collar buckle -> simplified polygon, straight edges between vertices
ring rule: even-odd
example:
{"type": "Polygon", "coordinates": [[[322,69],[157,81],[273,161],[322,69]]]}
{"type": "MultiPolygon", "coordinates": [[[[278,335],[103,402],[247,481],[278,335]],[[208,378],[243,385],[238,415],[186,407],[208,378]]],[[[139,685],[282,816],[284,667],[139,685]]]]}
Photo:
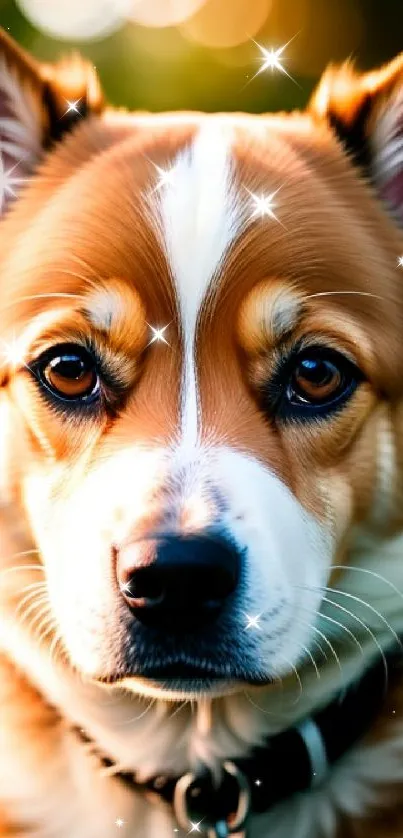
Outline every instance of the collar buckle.
{"type": "MultiPolygon", "coordinates": [[[[245,835],[244,829],[251,809],[251,794],[248,780],[241,770],[231,761],[225,761],[222,766],[223,770],[235,783],[237,787],[237,802],[235,811],[228,812],[225,816],[217,818],[211,815],[211,811],[217,807],[213,805],[209,812],[206,805],[204,813],[199,810],[198,817],[202,816],[197,825],[197,831],[205,835],[209,838],[227,838],[237,832],[238,838],[245,835]]],[[[174,814],[180,827],[186,832],[195,831],[195,820],[189,800],[191,788],[196,786],[199,778],[194,773],[190,772],[182,776],[176,783],[173,801],[174,814]]],[[[211,801],[213,804],[219,801],[222,785],[214,789],[212,793],[216,799],[211,801]]]]}

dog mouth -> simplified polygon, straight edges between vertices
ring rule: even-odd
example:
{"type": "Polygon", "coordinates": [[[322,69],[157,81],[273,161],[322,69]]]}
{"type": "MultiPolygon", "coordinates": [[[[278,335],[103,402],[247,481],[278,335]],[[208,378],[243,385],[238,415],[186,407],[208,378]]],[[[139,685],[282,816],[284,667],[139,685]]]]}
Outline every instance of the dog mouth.
{"type": "Polygon", "coordinates": [[[168,692],[176,691],[183,693],[223,693],[236,690],[240,686],[262,686],[268,683],[267,679],[260,675],[239,674],[235,675],[231,671],[222,672],[212,669],[188,665],[168,665],[161,668],[148,670],[141,677],[152,685],[168,692]]]}
{"type": "Polygon", "coordinates": [[[132,684],[134,688],[136,684],[147,684],[162,691],[186,693],[203,693],[220,690],[221,686],[224,692],[232,690],[241,685],[250,686],[264,686],[269,684],[274,680],[265,673],[242,671],[228,665],[224,666],[214,665],[207,663],[178,660],[159,664],[151,664],[143,667],[133,672],[97,679],[105,683],[112,684],[117,683],[132,684]]]}
{"type": "Polygon", "coordinates": [[[172,662],[159,666],[155,666],[147,667],[141,674],[142,678],[153,682],[170,681],[187,681],[191,680],[204,681],[214,681],[233,680],[231,673],[227,670],[222,669],[210,665],[204,666],[200,664],[184,663],[186,662],[172,662]]]}

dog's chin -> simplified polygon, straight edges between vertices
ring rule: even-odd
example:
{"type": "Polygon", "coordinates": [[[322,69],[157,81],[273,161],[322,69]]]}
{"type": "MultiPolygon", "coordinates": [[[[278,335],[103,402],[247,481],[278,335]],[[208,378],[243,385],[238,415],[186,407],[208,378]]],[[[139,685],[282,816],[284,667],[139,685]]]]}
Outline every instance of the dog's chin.
{"type": "Polygon", "coordinates": [[[169,701],[179,701],[204,698],[218,698],[238,692],[241,687],[240,683],[222,680],[211,680],[204,678],[180,679],[128,677],[119,682],[127,690],[143,696],[169,701]]]}
{"type": "Polygon", "coordinates": [[[178,664],[169,664],[164,666],[147,668],[135,675],[131,674],[114,679],[108,678],[108,684],[120,685],[127,690],[144,696],[173,701],[206,697],[215,698],[226,696],[243,690],[248,686],[262,686],[271,683],[273,679],[260,674],[245,673],[227,674],[197,666],[178,664]]]}

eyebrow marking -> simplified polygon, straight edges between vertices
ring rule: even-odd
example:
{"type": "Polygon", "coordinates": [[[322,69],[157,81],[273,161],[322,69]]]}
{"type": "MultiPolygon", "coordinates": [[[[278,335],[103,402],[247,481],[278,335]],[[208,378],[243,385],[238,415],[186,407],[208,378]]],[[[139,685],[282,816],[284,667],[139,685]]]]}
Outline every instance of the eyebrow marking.
{"type": "Polygon", "coordinates": [[[300,300],[285,294],[278,298],[274,301],[271,316],[271,322],[270,324],[272,333],[273,341],[279,341],[292,331],[296,326],[300,318],[301,312],[301,305],[300,300]]]}
{"type": "Polygon", "coordinates": [[[246,350],[252,352],[259,352],[262,348],[273,346],[287,336],[297,325],[303,313],[303,297],[299,292],[279,280],[270,281],[264,281],[253,288],[242,305],[239,316],[238,327],[241,341],[246,350]]]}
{"type": "Polygon", "coordinates": [[[95,329],[106,334],[110,343],[119,351],[129,355],[145,346],[148,329],[145,308],[138,291],[122,279],[114,278],[100,284],[99,288],[91,291],[84,299],[83,312],[95,329]]]}
{"type": "Polygon", "coordinates": [[[102,331],[109,331],[114,320],[120,318],[124,312],[123,302],[120,295],[116,289],[100,288],[87,298],[86,307],[86,312],[92,324],[98,329],[102,331]]]}
{"type": "MultiPolygon", "coordinates": [[[[147,331],[144,306],[138,292],[122,280],[114,278],[105,282],[100,281],[99,287],[80,294],[43,294],[44,298],[53,297],[60,305],[40,312],[30,319],[19,331],[18,338],[11,340],[12,354],[8,352],[5,361],[39,355],[47,348],[58,343],[81,342],[83,334],[90,338],[93,329],[92,340],[98,344],[105,361],[117,377],[129,383],[133,378],[137,360],[146,343],[147,331]],[[79,305],[62,305],[63,298],[79,301],[79,305]]],[[[31,299],[36,299],[36,295],[32,295],[31,299]]]]}

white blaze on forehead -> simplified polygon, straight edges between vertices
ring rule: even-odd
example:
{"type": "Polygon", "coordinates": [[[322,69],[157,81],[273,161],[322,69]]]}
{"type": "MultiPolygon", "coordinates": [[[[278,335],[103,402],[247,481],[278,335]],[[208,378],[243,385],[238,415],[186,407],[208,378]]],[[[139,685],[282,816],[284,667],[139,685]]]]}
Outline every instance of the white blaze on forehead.
{"type": "Polygon", "coordinates": [[[195,333],[198,314],[215,275],[240,226],[241,215],[234,184],[231,150],[234,129],[218,117],[210,117],[199,129],[191,145],[179,154],[170,170],[173,176],[159,193],[163,238],[177,294],[185,344],[184,373],[182,391],[182,437],[187,447],[192,446],[197,442],[198,430],[198,407],[197,382],[194,358],[195,333]]]}

